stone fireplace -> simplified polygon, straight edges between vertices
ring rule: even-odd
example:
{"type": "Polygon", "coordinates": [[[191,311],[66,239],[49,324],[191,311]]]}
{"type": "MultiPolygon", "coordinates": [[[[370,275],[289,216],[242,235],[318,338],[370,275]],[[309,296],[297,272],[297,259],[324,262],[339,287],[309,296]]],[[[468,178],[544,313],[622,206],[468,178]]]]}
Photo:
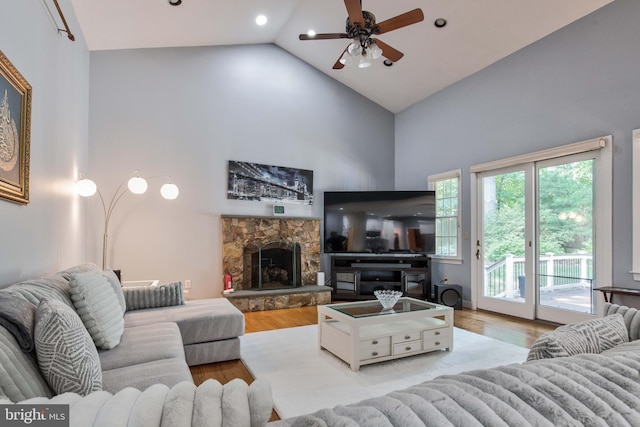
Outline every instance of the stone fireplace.
{"type": "Polygon", "coordinates": [[[223,274],[231,274],[234,290],[264,290],[278,288],[294,288],[306,285],[316,285],[316,277],[320,267],[321,240],[320,235],[320,220],[314,218],[268,217],[222,216],[223,238],[223,274]]]}

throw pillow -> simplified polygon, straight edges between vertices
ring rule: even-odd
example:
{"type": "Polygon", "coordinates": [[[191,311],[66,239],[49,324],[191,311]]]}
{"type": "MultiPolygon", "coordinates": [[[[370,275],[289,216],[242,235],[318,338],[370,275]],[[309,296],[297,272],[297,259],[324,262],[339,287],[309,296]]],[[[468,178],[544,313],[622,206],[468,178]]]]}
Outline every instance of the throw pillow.
{"type": "Polygon", "coordinates": [[[100,362],[97,350],[92,340],[78,315],[68,306],[57,300],[43,300],[39,305],[36,311],[35,338],[35,345],[38,363],[43,376],[54,391],[58,394],[69,392],[85,395],[102,389],[102,376],[100,362]]]}
{"type": "Polygon", "coordinates": [[[71,298],[75,308],[83,323],[98,348],[108,350],[118,345],[124,329],[123,313],[117,297],[112,287],[105,276],[99,270],[73,274],[70,285],[71,298]]]}
{"type": "Polygon", "coordinates": [[[181,282],[176,282],[172,283],[157,286],[152,286],[124,288],[124,293],[126,301],[127,310],[131,310],[182,305],[184,302],[181,282]]]}
{"type": "Polygon", "coordinates": [[[122,310],[123,315],[126,311],[126,303],[124,295],[122,288],[121,283],[117,276],[113,270],[108,269],[103,271],[103,275],[105,276],[115,292],[122,310]]]}
{"type": "Polygon", "coordinates": [[[528,354],[527,361],[549,358],[562,357],[585,353],[599,353],[629,341],[628,331],[625,325],[624,318],[619,313],[604,317],[562,326],[555,330],[543,334],[535,341],[528,354]]]}

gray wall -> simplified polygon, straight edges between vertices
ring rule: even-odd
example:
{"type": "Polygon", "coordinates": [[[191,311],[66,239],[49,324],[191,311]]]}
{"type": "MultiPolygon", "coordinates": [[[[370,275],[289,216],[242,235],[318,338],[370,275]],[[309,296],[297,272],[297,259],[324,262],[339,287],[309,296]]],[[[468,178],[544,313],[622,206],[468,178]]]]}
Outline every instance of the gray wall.
{"type": "MultiPolygon", "coordinates": [[[[162,180],[149,181],[149,192],[142,196],[126,195],[118,204],[110,223],[109,266],[122,269],[123,279],[192,280],[191,298],[219,297],[223,283],[220,216],[224,214],[270,215],[271,204],[226,199],[227,163],[230,159],[313,170],[315,203],[312,207],[287,205],[287,214],[293,216],[322,217],[323,190],[372,189],[394,189],[394,118],[392,114],[273,45],[249,46],[177,48],[91,52],[90,82],[90,174],[109,200],[120,181],[136,168],[145,176],[169,174],[181,190],[179,198],[171,202],[162,200],[158,193],[162,180]]],[[[101,262],[102,216],[99,200],[90,200],[88,206],[89,261],[101,262]]]]}
{"type": "Polygon", "coordinates": [[[42,1],[3,1],[0,12],[0,49],[31,85],[33,89],[31,141],[30,205],[24,206],[0,200],[0,285],[51,272],[85,261],[85,232],[83,202],[74,194],[73,185],[77,170],[85,166],[87,161],[89,55],[69,1],[63,0],[59,3],[78,41],[72,42],[57,32],[42,1]]]}
{"type": "MultiPolygon", "coordinates": [[[[396,188],[425,188],[427,175],[459,168],[463,170],[463,205],[462,232],[470,231],[470,197],[469,166],[481,163],[610,134],[614,136],[613,241],[613,285],[638,287],[631,277],[631,174],[632,130],[640,126],[640,56],[637,51],[640,44],[640,4],[632,0],[619,0],[594,13],[396,115],[396,188]]],[[[446,275],[452,282],[465,285],[464,298],[470,299],[470,267],[471,245],[467,239],[463,243],[464,264],[460,266],[434,264],[434,279],[437,283],[446,275]]]]}

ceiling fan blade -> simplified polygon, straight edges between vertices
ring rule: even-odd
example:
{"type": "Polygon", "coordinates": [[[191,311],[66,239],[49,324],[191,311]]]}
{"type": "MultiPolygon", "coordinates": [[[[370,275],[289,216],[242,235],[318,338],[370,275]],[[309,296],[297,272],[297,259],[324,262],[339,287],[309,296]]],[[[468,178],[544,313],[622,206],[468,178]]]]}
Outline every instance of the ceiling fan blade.
{"type": "Polygon", "coordinates": [[[382,56],[387,58],[393,62],[399,61],[404,55],[403,53],[383,42],[377,39],[373,39],[378,46],[382,51],[382,56]]]}
{"type": "Polygon", "coordinates": [[[344,68],[345,64],[341,63],[340,61],[346,52],[348,48],[348,46],[347,46],[338,59],[332,68],[335,70],[339,70],[343,68],[344,68]]]}
{"type": "Polygon", "coordinates": [[[418,8],[413,10],[389,19],[377,24],[374,28],[372,32],[376,34],[381,34],[397,29],[420,22],[424,20],[424,15],[421,9],[418,8]]]}
{"type": "Polygon", "coordinates": [[[317,34],[314,36],[310,36],[307,34],[300,34],[299,36],[299,40],[313,40],[334,39],[338,39],[349,38],[348,34],[344,33],[319,33],[321,34],[317,34]]]}
{"type": "Polygon", "coordinates": [[[360,0],[344,0],[344,1],[348,14],[351,25],[359,24],[363,28],[363,16],[361,2],[360,0]]]}

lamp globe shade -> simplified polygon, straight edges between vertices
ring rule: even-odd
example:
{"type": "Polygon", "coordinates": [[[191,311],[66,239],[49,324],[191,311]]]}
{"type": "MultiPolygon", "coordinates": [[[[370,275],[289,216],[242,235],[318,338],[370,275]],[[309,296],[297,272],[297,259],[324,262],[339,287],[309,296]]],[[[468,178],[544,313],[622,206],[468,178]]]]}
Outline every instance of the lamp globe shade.
{"type": "Polygon", "coordinates": [[[168,200],[172,200],[177,198],[179,194],[179,190],[177,186],[175,184],[171,183],[167,183],[162,186],[160,191],[163,198],[167,199],[168,200]]]}
{"type": "Polygon", "coordinates": [[[145,193],[148,187],[147,183],[145,179],[138,176],[136,176],[131,178],[128,182],[128,187],[131,192],[135,194],[141,194],[145,193]]]}
{"type": "Polygon", "coordinates": [[[80,196],[84,197],[88,197],[92,196],[96,193],[97,189],[96,184],[92,180],[84,178],[76,182],[76,191],[80,196]]]}

